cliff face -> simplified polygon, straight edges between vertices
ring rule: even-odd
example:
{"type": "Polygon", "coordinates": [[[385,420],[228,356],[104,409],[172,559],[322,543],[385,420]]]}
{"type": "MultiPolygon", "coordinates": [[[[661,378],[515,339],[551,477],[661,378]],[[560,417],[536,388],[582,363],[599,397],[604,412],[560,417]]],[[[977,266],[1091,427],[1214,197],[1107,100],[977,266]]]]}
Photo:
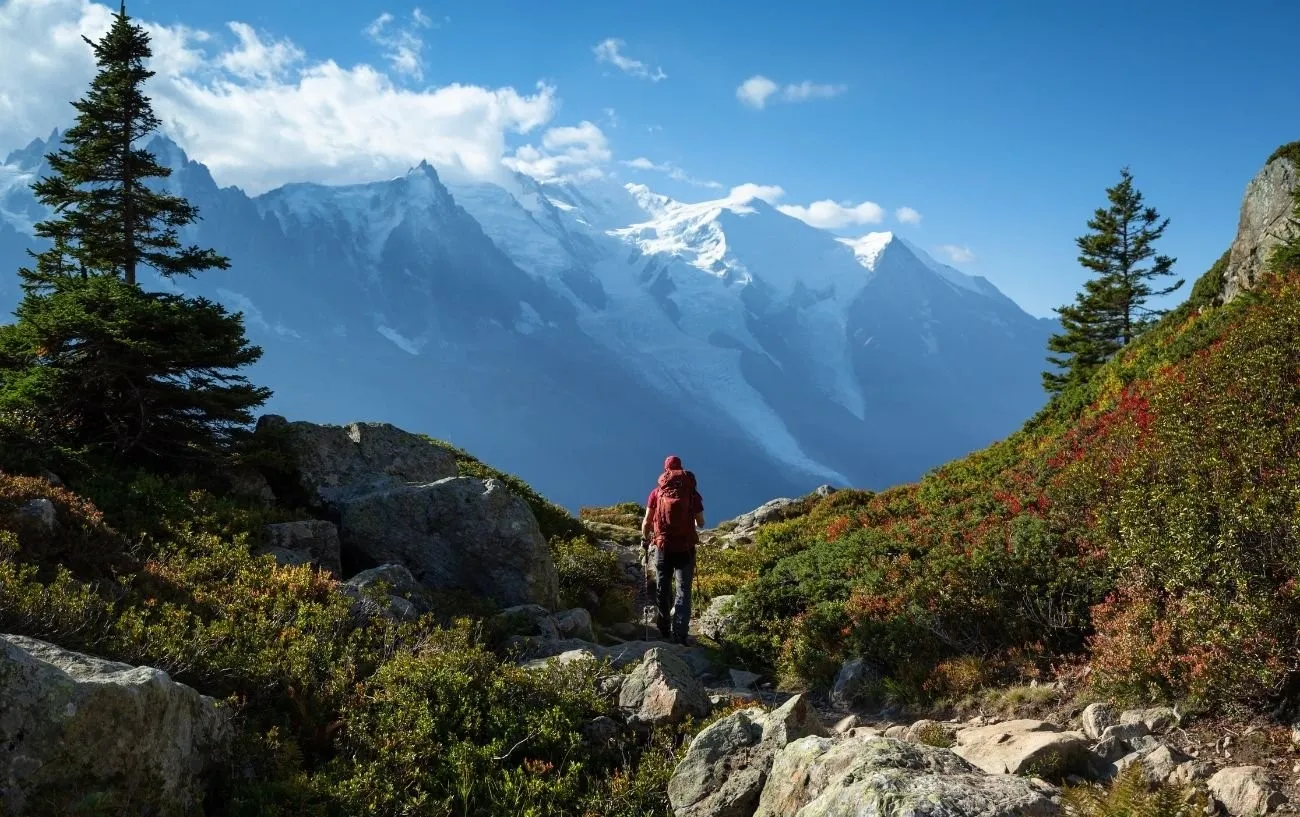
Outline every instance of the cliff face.
{"type": "Polygon", "coordinates": [[[1300,173],[1291,155],[1296,152],[1284,149],[1280,149],[1248,185],[1241,207],[1237,234],[1231,247],[1229,261],[1225,272],[1221,297],[1224,302],[1230,302],[1242,292],[1251,289],[1258,277],[1266,268],[1268,258],[1274,248],[1286,238],[1291,227],[1288,220],[1293,208],[1293,197],[1300,182],[1300,173]]]}

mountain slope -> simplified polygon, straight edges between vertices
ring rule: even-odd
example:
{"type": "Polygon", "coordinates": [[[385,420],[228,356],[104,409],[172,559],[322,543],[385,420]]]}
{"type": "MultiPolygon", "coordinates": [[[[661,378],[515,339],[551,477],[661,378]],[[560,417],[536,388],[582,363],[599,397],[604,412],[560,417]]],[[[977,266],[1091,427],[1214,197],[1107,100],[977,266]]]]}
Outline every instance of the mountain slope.
{"type": "MultiPolygon", "coordinates": [[[[252,199],[236,188],[221,188],[171,141],[158,137],[150,146],[175,172],[165,183],[197,205],[203,220],[186,237],[231,256],[229,273],[179,284],[244,311],[252,338],[267,351],[254,374],[277,390],[270,411],[320,421],[381,418],[464,445],[521,474],[568,507],[640,497],[666,452],[679,452],[702,477],[714,513],[731,515],[772,495],[802,493],[823,482],[884,487],[1002,436],[1043,404],[1037,373],[1051,324],[1028,316],[986,282],[965,276],[888,234],[868,235],[854,246],[781,213],[760,200],[734,195],[710,202],[680,203],[639,186],[596,182],[543,184],[517,174],[494,184],[445,184],[426,163],[395,179],[345,187],[293,184],[252,199]]],[[[0,261],[21,263],[38,207],[24,186],[38,173],[51,140],[37,140],[6,159],[0,202],[0,261]]]]}
{"type": "Polygon", "coordinates": [[[733,646],[755,663],[775,666],[790,683],[827,685],[845,658],[862,657],[892,680],[885,686],[904,701],[962,698],[991,685],[1025,683],[1073,664],[1088,664],[1090,693],[1184,702],[1190,707],[1264,706],[1294,697],[1298,677],[1294,635],[1300,624],[1300,520],[1296,515],[1300,494],[1300,268],[1267,266],[1265,260],[1289,233],[1292,254],[1300,244],[1300,173],[1280,172],[1278,156],[1256,178],[1290,178],[1288,186],[1251,184],[1243,204],[1237,242],[1197,283],[1188,301],[1104,366],[1090,381],[1065,393],[1016,433],[993,446],[937,469],[921,481],[878,493],[843,491],[804,509],[806,515],[759,532],[754,551],[709,551],[698,575],[706,594],[738,593],[733,646]],[[1258,231],[1259,214],[1289,210],[1296,220],[1282,234],[1258,231]],[[1244,281],[1256,289],[1223,303],[1244,281]]]}

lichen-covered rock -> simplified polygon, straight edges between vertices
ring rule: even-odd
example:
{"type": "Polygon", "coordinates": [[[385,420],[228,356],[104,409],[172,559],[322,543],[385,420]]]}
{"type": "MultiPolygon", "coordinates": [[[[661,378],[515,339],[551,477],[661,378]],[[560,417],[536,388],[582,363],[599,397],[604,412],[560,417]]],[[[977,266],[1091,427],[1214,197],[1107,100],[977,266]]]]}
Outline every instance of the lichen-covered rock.
{"type": "Polygon", "coordinates": [[[1273,250],[1288,234],[1288,221],[1293,205],[1292,195],[1300,183],[1300,175],[1292,162],[1287,157],[1278,157],[1266,165],[1247,186],[1240,210],[1238,229],[1231,248],[1223,283],[1223,298],[1225,302],[1232,300],[1242,292],[1251,289],[1266,267],[1268,259],[1273,250]]]}
{"type": "Polygon", "coordinates": [[[1177,727],[1181,719],[1176,710],[1170,707],[1151,707],[1151,708],[1128,710],[1121,713],[1119,724],[1125,726],[1142,725],[1152,734],[1159,735],[1164,734],[1177,727]]]}
{"type": "Polygon", "coordinates": [[[758,707],[737,711],[719,720],[696,735],[670,781],[668,789],[670,803],[677,817],[750,817],[762,792],[774,757],[786,745],[803,737],[825,735],[826,729],[804,696],[796,696],[768,714],[758,707]]]}
{"type": "Polygon", "coordinates": [[[754,817],[840,817],[844,815],[901,815],[935,817],[1042,817],[1059,814],[1059,791],[1040,781],[1013,776],[986,774],[948,750],[881,737],[845,738],[839,742],[810,737],[789,744],[776,758],[754,817]]]}
{"type": "Polygon", "coordinates": [[[355,593],[362,593],[381,584],[385,585],[388,591],[394,594],[403,596],[421,593],[424,589],[407,568],[398,564],[385,564],[356,573],[343,586],[344,592],[355,593]]]}
{"type": "Polygon", "coordinates": [[[270,524],[264,528],[268,541],[268,550],[274,553],[278,550],[290,551],[305,557],[305,561],[315,564],[336,577],[342,577],[341,550],[337,527],[332,522],[321,520],[303,520],[293,522],[270,524]]]}
{"type": "Polygon", "coordinates": [[[681,722],[690,716],[703,717],[712,709],[703,687],[687,665],[673,652],[658,647],[647,652],[641,663],[624,680],[619,696],[619,706],[629,712],[629,722],[654,726],[681,722]]]}
{"type": "Polygon", "coordinates": [[[1206,785],[1210,793],[1232,817],[1253,817],[1270,813],[1286,802],[1287,798],[1265,769],[1258,766],[1242,766],[1222,769],[1209,778],[1206,785]]]}
{"type": "Polygon", "coordinates": [[[725,642],[734,625],[734,618],[733,607],[736,597],[732,595],[724,595],[712,598],[704,613],[699,617],[698,624],[699,633],[720,644],[725,642]]]}
{"type": "Polygon", "coordinates": [[[990,774],[1033,774],[1037,776],[1065,775],[1073,772],[1086,773],[1091,765],[1088,741],[1081,732],[1065,732],[1049,722],[1025,719],[1005,722],[989,726],[964,729],[957,732],[954,753],[990,774]]]}
{"type": "Polygon", "coordinates": [[[573,638],[585,640],[594,640],[595,638],[591,614],[585,608],[575,608],[556,613],[553,617],[560,638],[573,638]]]}
{"type": "Polygon", "coordinates": [[[910,743],[921,743],[946,748],[952,745],[958,728],[955,724],[941,723],[927,718],[910,724],[902,738],[910,743]]]}
{"type": "Polygon", "coordinates": [[[284,434],[302,486],[312,501],[328,504],[348,496],[414,484],[424,484],[459,475],[453,454],[420,437],[385,423],[353,423],[340,426],[288,421],[276,415],[267,415],[258,420],[258,433],[274,431],[284,434]]]}
{"type": "Polygon", "coordinates": [[[1081,716],[1083,733],[1091,740],[1100,740],[1105,729],[1118,723],[1119,719],[1114,707],[1107,703],[1097,702],[1089,705],[1085,708],[1081,716]]]}
{"type": "Polygon", "coordinates": [[[1158,744],[1152,747],[1131,753],[1115,763],[1115,772],[1120,772],[1133,765],[1139,765],[1148,781],[1153,784],[1160,784],[1174,780],[1179,767],[1191,761],[1190,757],[1169,745],[1158,744]]]}
{"type": "Polygon", "coordinates": [[[226,752],[231,731],[227,718],[211,699],[176,681],[160,670],[101,660],[18,635],[0,635],[0,813],[20,816],[41,803],[39,813],[71,813],[76,802],[91,794],[107,794],[118,813],[159,817],[193,812],[202,800],[207,775],[226,752]]]}
{"type": "Polygon", "coordinates": [[[845,710],[850,709],[869,698],[874,689],[874,685],[879,681],[879,672],[863,659],[859,658],[844,662],[837,674],[829,695],[832,705],[845,710]]]}
{"type": "Polygon", "coordinates": [[[552,557],[530,507],[497,479],[450,478],[427,484],[384,489],[338,500],[342,546],[377,562],[401,564],[408,568],[419,582],[432,589],[460,589],[480,595],[504,606],[535,603],[554,610],[559,604],[558,577],[552,557]]]}

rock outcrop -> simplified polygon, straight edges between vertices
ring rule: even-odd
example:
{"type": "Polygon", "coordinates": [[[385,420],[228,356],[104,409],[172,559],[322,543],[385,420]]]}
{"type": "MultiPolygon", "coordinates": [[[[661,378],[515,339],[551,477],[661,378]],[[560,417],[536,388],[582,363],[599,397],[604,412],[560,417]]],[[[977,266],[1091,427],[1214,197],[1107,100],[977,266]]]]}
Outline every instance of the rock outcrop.
{"type": "Polygon", "coordinates": [[[1232,817],[1255,817],[1268,814],[1288,800],[1264,768],[1257,766],[1243,766],[1221,769],[1206,782],[1210,793],[1232,817]]]}
{"type": "Polygon", "coordinates": [[[74,805],[89,795],[105,796],[117,813],[147,816],[191,813],[202,800],[207,775],[225,751],[231,732],[227,719],[210,698],[176,682],[160,670],[105,661],[22,636],[0,634],[0,811],[6,815],[72,813],[74,805]]]}
{"type": "Polygon", "coordinates": [[[838,817],[842,815],[925,815],[935,817],[1031,817],[1059,814],[1059,792],[1044,782],[1010,775],[986,773],[947,750],[872,735],[850,735],[838,740],[816,737],[803,738],[787,745],[776,758],[754,817],[774,817],[797,814],[801,817],[838,817]]]}
{"type": "Polygon", "coordinates": [[[1090,762],[1087,739],[1083,733],[1062,731],[1050,722],[1025,719],[957,731],[954,753],[990,774],[1033,774],[1039,776],[1062,776],[1075,772],[1087,772],[1090,762]]]}
{"type": "Polygon", "coordinates": [[[647,652],[641,662],[623,681],[619,695],[619,706],[629,713],[628,722],[639,725],[658,726],[681,722],[688,717],[705,717],[712,708],[703,687],[685,662],[671,651],[655,647],[647,652]]]}
{"type": "Polygon", "coordinates": [[[1231,301],[1242,292],[1251,289],[1266,266],[1273,249],[1287,237],[1290,226],[1288,222],[1293,206],[1293,195],[1300,183],[1300,176],[1294,163],[1287,156],[1279,156],[1268,163],[1248,185],[1240,210],[1238,230],[1231,248],[1223,282],[1222,297],[1225,302],[1231,301]]]}
{"type": "Polygon", "coordinates": [[[535,603],[554,610],[558,605],[558,574],[532,509],[500,480],[459,477],[454,455],[424,439],[386,424],[356,423],[340,427],[288,421],[274,415],[261,418],[258,432],[283,434],[291,450],[298,485],[311,499],[338,519],[338,535],[344,555],[359,563],[404,565],[426,588],[465,590],[504,606],[535,603]]]}
{"type": "Polygon", "coordinates": [[[696,735],[670,781],[668,789],[670,803],[677,817],[748,817],[753,814],[763,792],[774,758],[787,745],[806,736],[825,736],[828,732],[804,696],[796,696],[769,714],[756,707],[735,712],[717,721],[696,735]]]}

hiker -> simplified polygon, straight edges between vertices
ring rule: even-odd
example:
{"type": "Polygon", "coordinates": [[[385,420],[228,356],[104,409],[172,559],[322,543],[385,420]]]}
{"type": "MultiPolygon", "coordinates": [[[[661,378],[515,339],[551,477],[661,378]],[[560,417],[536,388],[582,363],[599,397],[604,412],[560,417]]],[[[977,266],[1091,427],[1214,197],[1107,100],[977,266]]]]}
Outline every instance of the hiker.
{"type": "Polygon", "coordinates": [[[648,498],[642,525],[642,547],[647,550],[652,541],[656,548],[657,602],[656,624],[664,638],[686,645],[691,611],[691,595],[699,528],[705,525],[703,504],[693,473],[684,469],[678,456],[670,456],[665,459],[664,469],[648,498]],[[669,618],[670,606],[674,601],[673,616],[669,618]],[[673,589],[674,579],[676,583],[675,600],[673,589]]]}

